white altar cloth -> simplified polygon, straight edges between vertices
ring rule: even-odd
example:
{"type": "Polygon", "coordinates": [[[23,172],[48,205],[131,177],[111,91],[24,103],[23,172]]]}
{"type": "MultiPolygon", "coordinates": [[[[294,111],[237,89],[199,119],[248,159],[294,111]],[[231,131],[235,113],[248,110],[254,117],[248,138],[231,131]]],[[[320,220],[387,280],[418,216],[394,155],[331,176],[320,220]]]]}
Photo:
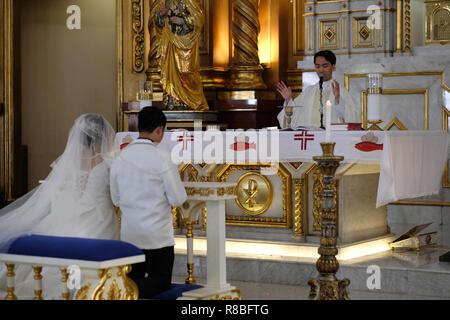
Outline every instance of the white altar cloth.
{"type": "MultiPolygon", "coordinates": [[[[442,131],[333,131],[331,135],[331,141],[336,142],[334,154],[344,156],[343,162],[372,163],[380,164],[380,177],[377,196],[377,207],[399,200],[435,194],[440,191],[442,174],[444,170],[448,156],[450,138],[449,133],[442,131]]],[[[188,162],[193,163],[246,163],[313,162],[312,157],[323,154],[320,143],[325,141],[325,131],[236,130],[218,131],[193,131],[180,130],[176,131],[167,131],[158,147],[171,153],[174,163],[188,162]]],[[[138,138],[138,132],[120,132],[115,136],[122,145],[128,135],[133,139],[138,138]]]]}

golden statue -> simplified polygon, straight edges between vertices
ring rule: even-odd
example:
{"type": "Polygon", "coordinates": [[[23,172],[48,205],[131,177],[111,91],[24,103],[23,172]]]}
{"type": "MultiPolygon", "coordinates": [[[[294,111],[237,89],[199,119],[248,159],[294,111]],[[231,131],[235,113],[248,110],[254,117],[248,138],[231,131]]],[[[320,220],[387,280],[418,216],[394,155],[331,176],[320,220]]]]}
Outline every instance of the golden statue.
{"type": "Polygon", "coordinates": [[[200,74],[199,51],[199,40],[204,22],[204,14],[198,0],[160,0],[152,15],[155,23],[156,35],[160,42],[160,52],[161,84],[163,92],[163,100],[164,108],[168,110],[208,110],[209,108],[203,92],[202,84],[200,74]]]}

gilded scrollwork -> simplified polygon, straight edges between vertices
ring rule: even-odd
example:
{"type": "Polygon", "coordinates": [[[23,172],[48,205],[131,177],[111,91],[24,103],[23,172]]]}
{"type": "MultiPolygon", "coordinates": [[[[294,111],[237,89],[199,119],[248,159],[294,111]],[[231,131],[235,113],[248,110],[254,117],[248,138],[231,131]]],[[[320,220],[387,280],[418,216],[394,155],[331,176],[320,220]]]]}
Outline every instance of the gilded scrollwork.
{"type": "MultiPolygon", "coordinates": [[[[316,231],[321,231],[322,222],[322,206],[324,201],[323,196],[324,184],[323,175],[320,168],[316,168],[313,173],[313,219],[314,217],[313,230],[316,231]]],[[[338,214],[338,192],[339,180],[334,178],[330,185],[334,192],[334,206],[333,210],[325,211],[337,218],[338,214]]]]}
{"type": "Polygon", "coordinates": [[[121,291],[118,284],[117,285],[117,281],[115,279],[111,282],[107,295],[107,300],[120,300],[121,298],[121,291]]]}
{"type": "Polygon", "coordinates": [[[77,292],[75,296],[75,300],[88,300],[89,298],[89,293],[91,289],[91,285],[92,284],[88,283],[87,284],[80,288],[77,292]]]}
{"type": "Polygon", "coordinates": [[[143,15],[143,0],[132,0],[132,23],[133,37],[132,35],[133,43],[133,71],[137,73],[141,73],[144,69],[144,57],[145,45],[143,15]]]}
{"type": "Polygon", "coordinates": [[[314,217],[313,226],[313,231],[321,231],[321,214],[323,195],[323,176],[321,172],[320,168],[316,168],[313,173],[313,219],[314,217]]]}
{"type": "Polygon", "coordinates": [[[127,275],[131,270],[131,265],[124,265],[126,266],[122,266],[120,271],[118,275],[122,276],[123,283],[125,290],[125,292],[121,298],[123,300],[136,300],[138,299],[138,295],[139,293],[138,288],[134,281],[127,276],[127,275]]]}
{"type": "Polygon", "coordinates": [[[217,294],[213,296],[209,297],[205,298],[207,299],[198,298],[198,300],[242,300],[242,298],[240,290],[236,289],[232,289],[234,290],[231,290],[222,294],[217,294]]]}
{"type": "Polygon", "coordinates": [[[304,217],[305,215],[303,210],[304,208],[303,204],[304,200],[303,197],[304,179],[293,179],[293,184],[295,188],[294,195],[294,236],[300,236],[304,234],[304,230],[303,226],[304,222],[304,217]]]}
{"type": "Polygon", "coordinates": [[[192,187],[186,187],[185,189],[188,196],[192,196],[196,195],[204,197],[207,197],[215,194],[215,190],[213,189],[206,188],[192,187]]]}
{"type": "Polygon", "coordinates": [[[106,285],[106,281],[110,278],[111,278],[111,274],[110,269],[99,269],[98,272],[98,277],[100,278],[100,282],[94,290],[92,294],[92,300],[104,300],[103,297],[103,293],[105,289],[106,285]]]}

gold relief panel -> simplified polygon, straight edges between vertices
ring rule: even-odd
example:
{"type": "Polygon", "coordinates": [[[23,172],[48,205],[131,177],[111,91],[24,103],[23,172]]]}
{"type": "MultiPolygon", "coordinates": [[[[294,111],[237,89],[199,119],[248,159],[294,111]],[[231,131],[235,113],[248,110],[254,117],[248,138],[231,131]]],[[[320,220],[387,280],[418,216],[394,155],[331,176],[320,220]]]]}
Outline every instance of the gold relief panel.
{"type": "MultiPolygon", "coordinates": [[[[428,88],[420,88],[418,89],[383,89],[382,95],[399,95],[420,94],[424,94],[424,126],[423,130],[428,130],[429,126],[429,117],[428,88]]],[[[367,94],[366,90],[361,90],[362,115],[362,127],[367,130],[367,94]]],[[[391,129],[395,125],[398,129],[403,130],[407,130],[406,126],[396,117],[389,122],[383,130],[387,131],[391,129]]]]}
{"type": "MultiPolygon", "coordinates": [[[[382,95],[397,95],[424,94],[424,121],[423,130],[428,130],[429,126],[429,92],[428,88],[414,88],[410,89],[383,89],[382,95]]],[[[439,76],[441,79],[441,87],[449,92],[450,90],[443,80],[445,80],[444,71],[437,70],[435,71],[426,71],[404,72],[390,72],[382,73],[384,78],[399,77],[408,77],[423,76],[432,77],[439,76]]],[[[367,129],[367,94],[365,90],[361,90],[361,120],[363,129],[367,129]]],[[[354,74],[345,74],[344,79],[344,87],[350,91],[350,79],[365,78],[366,74],[362,73],[356,73],[354,74]]],[[[407,129],[405,125],[397,118],[393,118],[383,130],[388,130],[394,125],[403,130],[407,129]]],[[[358,79],[357,82],[365,80],[358,79]]]]}
{"type": "Polygon", "coordinates": [[[450,43],[450,1],[425,1],[426,9],[425,40],[426,45],[435,44],[446,44],[450,43]]]}
{"type": "Polygon", "coordinates": [[[374,34],[373,30],[371,30],[367,24],[368,17],[353,17],[353,48],[374,48],[374,34]]]}
{"type": "Polygon", "coordinates": [[[249,172],[239,177],[236,187],[236,193],[237,197],[235,199],[236,203],[244,213],[254,216],[263,214],[271,206],[273,195],[272,185],[266,177],[257,172],[249,172]]]}
{"type": "Polygon", "coordinates": [[[339,49],[339,25],[337,17],[336,19],[319,20],[319,47],[322,51],[322,49],[339,49]]]}
{"type": "Polygon", "coordinates": [[[244,215],[232,214],[226,213],[226,225],[254,227],[267,227],[288,228],[292,227],[291,187],[292,182],[291,175],[287,169],[280,163],[277,175],[281,181],[282,190],[273,189],[271,181],[265,176],[260,173],[260,169],[270,167],[270,164],[227,164],[216,174],[216,181],[226,182],[233,172],[240,171],[244,171],[237,179],[236,194],[238,199],[235,199],[237,207],[244,215]],[[267,211],[271,208],[274,195],[282,193],[282,216],[268,216],[267,211]]]}

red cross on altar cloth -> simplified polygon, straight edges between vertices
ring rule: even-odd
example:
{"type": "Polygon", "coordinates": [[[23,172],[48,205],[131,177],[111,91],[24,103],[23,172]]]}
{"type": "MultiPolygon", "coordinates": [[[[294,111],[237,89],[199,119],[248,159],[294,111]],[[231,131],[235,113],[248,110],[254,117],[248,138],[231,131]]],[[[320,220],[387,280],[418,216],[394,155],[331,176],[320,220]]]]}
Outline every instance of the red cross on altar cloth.
{"type": "Polygon", "coordinates": [[[187,150],[188,146],[188,142],[193,141],[194,141],[194,137],[191,135],[190,135],[188,131],[184,131],[183,133],[184,134],[177,137],[178,138],[177,141],[183,143],[183,150],[187,150]]]}
{"type": "Polygon", "coordinates": [[[300,141],[300,149],[303,150],[307,150],[307,142],[310,141],[314,141],[314,134],[312,133],[308,133],[308,131],[302,131],[299,133],[294,134],[294,140],[300,141]]]}

